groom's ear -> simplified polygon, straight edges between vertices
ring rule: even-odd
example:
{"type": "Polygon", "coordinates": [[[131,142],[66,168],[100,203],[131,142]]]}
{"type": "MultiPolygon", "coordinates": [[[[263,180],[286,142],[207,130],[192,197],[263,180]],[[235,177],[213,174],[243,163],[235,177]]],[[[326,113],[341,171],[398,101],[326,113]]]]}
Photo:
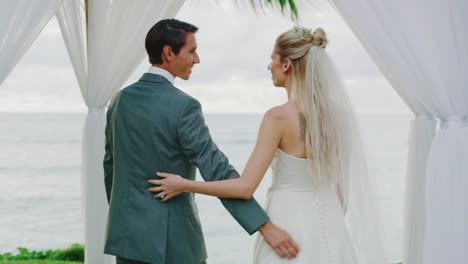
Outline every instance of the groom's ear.
{"type": "Polygon", "coordinates": [[[169,62],[172,62],[174,55],[175,55],[171,47],[167,45],[165,46],[164,46],[162,51],[162,55],[164,59],[165,60],[169,62]]]}
{"type": "Polygon", "coordinates": [[[286,59],[283,64],[282,66],[283,72],[287,72],[291,67],[291,61],[290,59],[286,59]]]}

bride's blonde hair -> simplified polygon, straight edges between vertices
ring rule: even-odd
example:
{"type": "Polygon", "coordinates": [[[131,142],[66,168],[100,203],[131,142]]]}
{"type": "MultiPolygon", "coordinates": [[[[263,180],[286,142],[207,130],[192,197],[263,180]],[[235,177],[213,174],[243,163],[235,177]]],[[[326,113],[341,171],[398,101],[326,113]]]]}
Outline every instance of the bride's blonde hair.
{"type": "Polygon", "coordinates": [[[342,78],[332,60],[324,50],[328,42],[324,29],[318,28],[314,31],[299,26],[278,36],[274,50],[282,61],[289,59],[292,64],[292,97],[299,109],[301,118],[301,136],[305,141],[307,157],[311,171],[312,177],[320,183],[332,184],[338,191],[339,197],[347,217],[347,225],[355,246],[359,261],[367,263],[384,263],[383,259],[384,253],[380,241],[379,219],[376,217],[372,202],[375,198],[369,185],[369,181],[359,126],[357,121],[342,78]]]}
{"type": "MultiPolygon", "coordinates": [[[[325,87],[320,88],[319,80],[314,69],[310,69],[309,53],[312,48],[317,48],[324,49],[328,43],[327,35],[322,28],[316,28],[313,32],[309,29],[301,27],[294,27],[294,28],[281,34],[276,40],[275,51],[280,57],[282,62],[288,59],[291,61],[292,74],[292,98],[296,103],[300,111],[301,131],[301,136],[305,142],[307,159],[313,161],[312,166],[316,171],[317,167],[324,169],[331,167],[335,157],[339,142],[330,133],[335,133],[338,131],[326,131],[330,129],[323,123],[327,118],[330,122],[330,113],[327,112],[327,100],[320,100],[324,97],[320,94],[325,87]],[[311,120],[315,120],[315,127],[313,127],[311,120]]],[[[322,173],[318,172],[315,176],[319,182],[330,182],[335,173],[322,173]]]]}

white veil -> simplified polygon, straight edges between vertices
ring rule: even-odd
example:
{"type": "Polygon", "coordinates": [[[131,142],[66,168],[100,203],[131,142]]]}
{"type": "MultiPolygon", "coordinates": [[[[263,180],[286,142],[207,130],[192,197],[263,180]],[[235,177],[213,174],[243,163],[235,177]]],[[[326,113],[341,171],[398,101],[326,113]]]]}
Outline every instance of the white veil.
{"type": "Polygon", "coordinates": [[[309,49],[308,54],[305,83],[305,93],[301,103],[304,113],[304,117],[307,121],[307,138],[310,140],[308,158],[312,160],[311,166],[320,181],[325,179],[336,187],[345,213],[347,227],[351,238],[360,264],[370,264],[385,263],[386,258],[381,241],[382,230],[373,203],[375,197],[369,183],[368,173],[360,133],[360,129],[345,88],[344,82],[331,59],[323,48],[314,46],[309,49]]]}

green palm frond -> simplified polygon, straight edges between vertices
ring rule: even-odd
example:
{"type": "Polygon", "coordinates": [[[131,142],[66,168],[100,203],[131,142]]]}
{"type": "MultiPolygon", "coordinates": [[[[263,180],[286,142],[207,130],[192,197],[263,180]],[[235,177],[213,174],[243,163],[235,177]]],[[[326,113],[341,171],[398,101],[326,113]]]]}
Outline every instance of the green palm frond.
{"type": "Polygon", "coordinates": [[[289,6],[289,9],[291,13],[291,18],[295,21],[297,21],[298,17],[298,12],[296,4],[294,0],[250,0],[251,3],[253,8],[256,9],[258,5],[262,10],[264,3],[268,4],[272,6],[277,5],[279,5],[281,12],[285,13],[286,10],[289,6]]]}

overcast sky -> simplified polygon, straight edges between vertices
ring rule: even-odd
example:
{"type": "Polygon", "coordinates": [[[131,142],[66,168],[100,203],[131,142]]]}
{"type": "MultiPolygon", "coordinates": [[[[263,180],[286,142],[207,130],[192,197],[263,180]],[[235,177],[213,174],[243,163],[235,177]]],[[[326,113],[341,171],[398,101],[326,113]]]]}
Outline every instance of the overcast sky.
{"type": "MultiPolygon", "coordinates": [[[[283,103],[287,99],[284,90],[273,86],[267,68],[275,38],[281,33],[289,29],[294,25],[288,14],[284,15],[275,10],[253,11],[248,0],[226,0],[187,0],[175,18],[192,23],[199,27],[197,38],[201,63],[195,66],[190,81],[176,80],[176,85],[201,101],[205,112],[263,112],[273,106],[283,103]]],[[[82,112],[86,111],[64,44],[57,21],[54,17],[0,88],[0,112],[82,112]]],[[[325,4],[313,5],[305,0],[296,0],[300,5],[301,25],[313,28],[320,26],[327,32],[330,40],[327,50],[341,71],[346,81],[351,98],[358,112],[368,114],[406,114],[410,112],[378,70],[350,30],[335,11],[325,4]]],[[[126,83],[135,82],[149,66],[145,59],[126,83]]]]}

